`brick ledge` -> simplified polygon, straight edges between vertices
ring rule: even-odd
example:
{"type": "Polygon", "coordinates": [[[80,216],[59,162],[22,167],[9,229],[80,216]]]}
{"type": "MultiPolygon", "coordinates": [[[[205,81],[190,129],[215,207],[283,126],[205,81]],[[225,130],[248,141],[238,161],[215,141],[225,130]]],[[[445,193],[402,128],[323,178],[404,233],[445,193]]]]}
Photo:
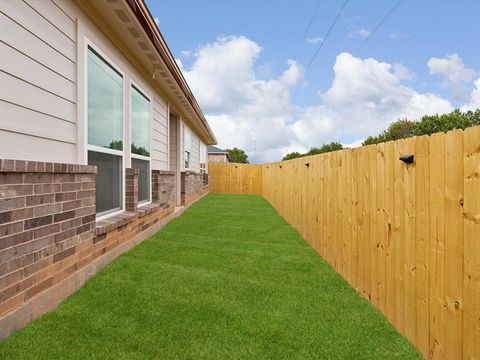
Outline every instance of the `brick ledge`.
{"type": "Polygon", "coordinates": [[[32,173],[71,173],[75,174],[80,173],[86,174],[84,173],[94,174],[98,172],[96,166],[77,164],[60,163],[46,162],[32,161],[8,159],[0,159],[0,172],[9,173],[14,173],[18,172],[25,173],[25,172],[32,173]]]}
{"type": "Polygon", "coordinates": [[[117,228],[132,222],[137,218],[137,214],[129,212],[124,212],[106,219],[102,220],[96,222],[96,230],[95,235],[98,236],[104,234],[117,228]]]}

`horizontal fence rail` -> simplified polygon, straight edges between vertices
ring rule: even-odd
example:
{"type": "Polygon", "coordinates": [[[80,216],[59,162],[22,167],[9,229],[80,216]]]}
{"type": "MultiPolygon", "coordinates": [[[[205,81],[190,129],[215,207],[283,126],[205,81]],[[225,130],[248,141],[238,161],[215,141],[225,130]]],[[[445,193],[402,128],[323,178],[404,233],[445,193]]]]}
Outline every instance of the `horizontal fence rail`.
{"type": "Polygon", "coordinates": [[[209,164],[211,191],[229,194],[262,194],[289,223],[296,227],[305,239],[361,294],[386,316],[399,332],[412,342],[424,357],[430,359],[480,359],[480,127],[459,130],[317,155],[265,165],[209,164]],[[403,162],[400,157],[413,154],[413,163],[403,162]]]}

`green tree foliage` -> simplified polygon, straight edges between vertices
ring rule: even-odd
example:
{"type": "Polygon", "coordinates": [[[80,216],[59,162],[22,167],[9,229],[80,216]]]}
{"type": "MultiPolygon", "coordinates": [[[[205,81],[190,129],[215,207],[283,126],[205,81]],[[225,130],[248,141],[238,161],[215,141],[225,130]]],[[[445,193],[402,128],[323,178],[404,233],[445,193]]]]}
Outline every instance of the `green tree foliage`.
{"type": "Polygon", "coordinates": [[[282,160],[288,160],[296,158],[298,158],[306,156],[320,154],[335,151],[343,149],[343,145],[337,142],[331,142],[333,143],[324,144],[320,147],[311,147],[309,151],[303,154],[298,152],[293,152],[288,154],[284,156],[282,160]]]}
{"type": "Polygon", "coordinates": [[[302,157],[303,156],[305,155],[298,152],[291,152],[284,156],[282,160],[288,160],[302,157]]]}
{"type": "Polygon", "coordinates": [[[123,144],[122,140],[113,140],[109,145],[107,148],[113,149],[116,150],[123,150],[123,144]]]}
{"type": "Polygon", "coordinates": [[[248,155],[242,150],[235,147],[232,149],[226,149],[227,153],[228,152],[230,159],[231,162],[236,163],[245,163],[245,164],[249,163],[248,159],[248,155]]]}
{"type": "Polygon", "coordinates": [[[448,114],[438,115],[428,115],[424,116],[418,121],[412,121],[405,119],[397,121],[391,124],[387,130],[376,136],[369,136],[362,144],[364,145],[375,144],[388,141],[401,139],[415,136],[430,135],[439,132],[446,132],[455,129],[463,129],[474,126],[480,125],[480,109],[472,111],[463,112],[457,109],[448,114]]]}
{"type": "Polygon", "coordinates": [[[143,146],[138,146],[133,143],[131,145],[131,153],[134,154],[146,156],[150,156],[150,154],[148,150],[143,146]]]}

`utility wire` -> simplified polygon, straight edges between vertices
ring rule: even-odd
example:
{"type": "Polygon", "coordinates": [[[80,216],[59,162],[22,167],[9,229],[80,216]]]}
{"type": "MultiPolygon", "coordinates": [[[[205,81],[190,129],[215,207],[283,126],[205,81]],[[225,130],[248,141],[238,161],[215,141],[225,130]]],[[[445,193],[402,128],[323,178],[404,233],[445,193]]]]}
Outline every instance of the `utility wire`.
{"type": "Polygon", "coordinates": [[[309,23],[303,36],[303,40],[302,41],[297,48],[294,59],[296,59],[300,50],[301,45],[302,43],[305,39],[308,34],[311,27],[321,4],[323,0],[319,0],[311,18],[309,23]]]}
{"type": "Polygon", "coordinates": [[[325,43],[328,37],[339,18],[347,4],[349,0],[345,0],[345,1],[343,5],[329,29],[324,38],[308,65],[305,71],[306,74],[310,68],[319,52],[325,43]]]}
{"type": "Polygon", "coordinates": [[[357,53],[363,46],[373,35],[383,24],[389,17],[398,6],[399,6],[402,1],[403,0],[398,0],[396,3],[390,10],[377,25],[374,29],[364,40],[359,46],[356,51],[357,53]]]}

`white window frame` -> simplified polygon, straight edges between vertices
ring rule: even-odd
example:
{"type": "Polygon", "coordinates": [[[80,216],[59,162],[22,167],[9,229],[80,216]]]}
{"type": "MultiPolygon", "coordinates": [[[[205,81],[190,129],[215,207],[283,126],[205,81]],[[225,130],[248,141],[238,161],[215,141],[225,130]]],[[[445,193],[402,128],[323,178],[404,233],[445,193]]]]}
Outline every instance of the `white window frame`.
{"type": "Polygon", "coordinates": [[[88,151],[92,151],[114,155],[121,156],[122,160],[122,175],[121,190],[120,188],[122,199],[120,209],[116,209],[111,212],[96,214],[96,221],[100,221],[107,218],[117,215],[125,211],[125,182],[126,178],[125,173],[125,130],[126,123],[125,114],[126,78],[125,74],[117,64],[103,52],[91,41],[85,36],[84,39],[84,117],[85,151],[84,155],[87,163],[88,163],[88,151]],[[121,151],[107,148],[95,145],[90,145],[88,141],[88,57],[89,47],[91,48],[122,76],[122,85],[123,89],[122,96],[122,137],[123,150],[121,151]]]}
{"type": "Polygon", "coordinates": [[[192,132],[185,123],[184,125],[183,123],[183,156],[185,172],[191,170],[191,157],[192,137],[192,132]],[[186,140],[186,135],[187,131],[189,133],[190,141],[188,152],[185,145],[186,143],[185,138],[186,140]],[[189,155],[188,160],[188,166],[189,167],[185,166],[186,161],[185,154],[187,151],[189,155]]]}
{"type": "Polygon", "coordinates": [[[153,139],[152,134],[153,129],[152,125],[153,109],[152,99],[145,90],[141,87],[134,81],[130,79],[129,89],[130,99],[130,112],[129,116],[130,124],[130,145],[129,143],[130,151],[130,165],[132,158],[148,161],[149,163],[149,175],[150,179],[149,184],[149,200],[140,202],[139,201],[138,206],[144,206],[152,203],[152,160],[151,162],[152,154],[152,143],[153,139]],[[149,135],[150,139],[149,144],[149,150],[150,156],[148,157],[141,155],[131,153],[132,134],[133,130],[132,121],[132,107],[131,103],[132,95],[132,87],[135,87],[144,97],[148,99],[149,103],[149,135]]]}

